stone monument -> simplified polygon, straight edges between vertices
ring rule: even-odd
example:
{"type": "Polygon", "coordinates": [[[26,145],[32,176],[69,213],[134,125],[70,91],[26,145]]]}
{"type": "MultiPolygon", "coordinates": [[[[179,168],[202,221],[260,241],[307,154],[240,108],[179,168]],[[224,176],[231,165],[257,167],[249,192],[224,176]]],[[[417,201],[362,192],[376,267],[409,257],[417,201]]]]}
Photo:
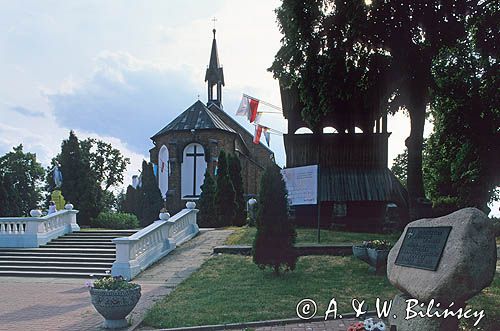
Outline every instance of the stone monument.
{"type": "Polygon", "coordinates": [[[473,312],[465,309],[466,302],[491,284],[495,275],[497,256],[495,237],[492,223],[484,213],[474,208],[466,208],[439,218],[418,220],[407,225],[402,235],[390,252],[387,265],[388,280],[402,292],[393,299],[389,322],[397,326],[398,331],[422,330],[433,331],[457,331],[459,318],[475,318],[477,322],[484,316],[484,312],[473,312]]]}

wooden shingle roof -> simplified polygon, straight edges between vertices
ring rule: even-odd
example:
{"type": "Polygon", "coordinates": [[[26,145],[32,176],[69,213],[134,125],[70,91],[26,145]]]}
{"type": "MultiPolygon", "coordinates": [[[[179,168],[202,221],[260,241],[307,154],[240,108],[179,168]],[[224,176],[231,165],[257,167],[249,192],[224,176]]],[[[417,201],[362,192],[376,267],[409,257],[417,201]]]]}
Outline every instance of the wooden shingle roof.
{"type": "Polygon", "coordinates": [[[350,168],[326,167],[320,169],[320,201],[335,201],[339,202],[358,201],[378,201],[393,202],[402,207],[408,207],[408,194],[406,190],[392,172],[387,168],[350,168]]]}

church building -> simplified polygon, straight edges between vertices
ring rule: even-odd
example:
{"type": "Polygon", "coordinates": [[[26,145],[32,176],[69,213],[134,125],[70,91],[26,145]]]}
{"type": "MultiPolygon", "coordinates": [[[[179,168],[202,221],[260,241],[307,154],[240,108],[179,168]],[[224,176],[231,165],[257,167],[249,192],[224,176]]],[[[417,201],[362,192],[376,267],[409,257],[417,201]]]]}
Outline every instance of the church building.
{"type": "Polygon", "coordinates": [[[167,206],[170,213],[174,213],[185,207],[186,201],[199,199],[206,170],[215,177],[220,150],[237,155],[242,165],[243,190],[246,195],[257,194],[261,175],[267,165],[274,163],[274,153],[262,143],[254,144],[252,135],[223,110],[222,98],[223,86],[225,86],[223,69],[219,62],[217,46],[214,29],[209,65],[206,71],[205,80],[207,84],[208,96],[206,104],[199,100],[195,102],[162,129],[151,137],[154,146],[150,151],[150,160],[155,166],[160,190],[163,197],[167,196],[167,206]]]}

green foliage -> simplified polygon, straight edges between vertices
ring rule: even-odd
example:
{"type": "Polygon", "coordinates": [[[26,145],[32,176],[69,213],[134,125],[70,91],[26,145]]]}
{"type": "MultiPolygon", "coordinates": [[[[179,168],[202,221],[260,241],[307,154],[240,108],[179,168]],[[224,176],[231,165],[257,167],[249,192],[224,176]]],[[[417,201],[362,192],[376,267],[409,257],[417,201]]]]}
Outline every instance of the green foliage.
{"type": "Polygon", "coordinates": [[[287,215],[288,206],[287,193],[285,183],[281,175],[279,167],[272,165],[266,168],[261,180],[258,202],[259,206],[257,218],[257,231],[253,247],[253,261],[261,268],[269,267],[273,268],[275,274],[279,274],[282,267],[285,271],[294,270],[298,256],[294,246],[296,235],[295,230],[287,215]]]}
{"type": "Polygon", "coordinates": [[[24,153],[22,143],[18,146],[13,148],[13,152],[9,152],[0,158],[0,216],[19,216],[28,215],[30,210],[38,207],[42,198],[41,193],[41,181],[44,175],[44,171],[41,165],[36,160],[36,155],[32,153],[24,153]]]}
{"type": "Polygon", "coordinates": [[[231,225],[237,226],[241,226],[246,223],[245,202],[244,194],[243,189],[243,183],[241,173],[242,167],[239,158],[235,155],[228,155],[229,176],[235,192],[235,200],[236,208],[234,212],[234,218],[231,225]]]}
{"type": "Polygon", "coordinates": [[[400,154],[399,153],[393,161],[393,164],[391,168],[391,170],[405,188],[407,186],[408,160],[408,150],[405,148],[404,152],[400,154]]]}
{"type": "Polygon", "coordinates": [[[136,189],[130,185],[127,188],[126,192],[125,197],[121,205],[121,211],[132,214],[136,215],[139,219],[141,216],[140,209],[142,202],[140,188],[136,189]]]}
{"type": "Polygon", "coordinates": [[[223,149],[221,150],[218,158],[217,187],[214,200],[217,219],[216,227],[230,226],[234,218],[235,211],[237,208],[235,201],[235,191],[230,179],[229,175],[228,162],[226,154],[223,149]]]}
{"type": "MultiPolygon", "coordinates": [[[[495,235],[496,238],[500,237],[500,218],[498,218],[492,217],[491,220],[493,223],[493,227],[495,235]]],[[[498,241],[497,242],[498,244],[498,241]]]]}
{"type": "Polygon", "coordinates": [[[89,149],[81,147],[80,142],[72,130],[68,139],[63,141],[61,147],[61,152],[59,156],[59,161],[63,177],[63,181],[61,189],[63,195],[67,201],[72,203],[79,212],[77,215],[79,224],[90,225],[92,219],[96,217],[102,209],[103,205],[101,200],[102,196],[102,192],[97,181],[96,173],[91,170],[89,149]]]}
{"type": "Polygon", "coordinates": [[[141,226],[146,226],[157,220],[160,210],[163,205],[163,200],[157,184],[157,180],[154,174],[152,164],[145,161],[143,161],[141,174],[142,180],[142,185],[139,190],[139,202],[140,210],[139,208],[141,226]]]}
{"type": "Polygon", "coordinates": [[[79,223],[88,225],[102,210],[110,211],[116,207],[116,199],[111,189],[123,183],[123,174],[130,161],[122,155],[118,149],[113,148],[111,144],[98,140],[89,138],[80,142],[72,130],[68,139],[63,141],[60,154],[55,157],[47,169],[46,182],[47,180],[46,191],[51,192],[54,188],[52,175],[49,171],[55,166],[57,162],[61,165],[61,171],[63,175],[63,183],[61,189],[66,200],[74,204],[79,211],[78,217],[79,223]]]}
{"type": "Polygon", "coordinates": [[[125,158],[118,149],[113,148],[111,144],[96,139],[88,138],[80,143],[83,151],[88,155],[91,169],[94,174],[99,185],[104,191],[108,191],[110,188],[115,187],[123,183],[123,174],[127,166],[130,162],[129,158],[125,158]]]}
{"type": "Polygon", "coordinates": [[[207,168],[205,173],[203,185],[201,187],[201,193],[200,198],[198,201],[198,206],[199,212],[197,215],[197,222],[200,227],[213,227],[217,225],[217,215],[215,211],[214,205],[214,201],[216,192],[216,185],[214,180],[207,168]]]}
{"type": "MultiPolygon", "coordinates": [[[[475,32],[477,28],[472,26],[467,38],[461,39],[456,47],[444,48],[434,62],[433,72],[436,82],[432,95],[432,110],[434,130],[429,139],[427,168],[429,169],[429,191],[431,199],[436,202],[441,197],[452,197],[459,208],[473,206],[489,213],[488,202],[499,199],[497,187],[500,186],[500,173],[498,169],[500,158],[498,151],[500,119],[500,98],[498,92],[500,81],[498,74],[500,67],[500,58],[480,53],[476,49],[475,32]]],[[[500,43],[500,34],[494,34],[496,44],[500,43]]]]}
{"type": "Polygon", "coordinates": [[[93,282],[92,286],[94,289],[115,290],[125,290],[135,288],[139,286],[138,284],[128,282],[121,276],[108,276],[97,280],[93,282]]]}
{"type": "Polygon", "coordinates": [[[101,212],[96,218],[92,220],[91,227],[101,228],[121,230],[122,229],[135,229],[139,227],[139,222],[136,216],[132,214],[127,213],[105,212],[101,212]]]}
{"type": "Polygon", "coordinates": [[[284,36],[281,47],[270,70],[284,87],[297,87],[303,104],[302,117],[314,132],[320,132],[323,122],[334,123],[338,132],[353,132],[355,124],[367,132],[372,132],[374,120],[386,113],[406,108],[410,114],[411,122],[410,135],[406,141],[408,149],[408,189],[410,200],[410,214],[412,218],[419,217],[417,199],[425,196],[422,172],[423,133],[430,88],[435,84],[431,71],[432,60],[437,56],[442,48],[454,44],[465,32],[466,19],[475,15],[481,15],[483,11],[477,8],[477,0],[457,5],[454,0],[414,1],[374,1],[370,3],[355,1],[283,0],[281,5],[276,11],[280,30],[284,36]]]}

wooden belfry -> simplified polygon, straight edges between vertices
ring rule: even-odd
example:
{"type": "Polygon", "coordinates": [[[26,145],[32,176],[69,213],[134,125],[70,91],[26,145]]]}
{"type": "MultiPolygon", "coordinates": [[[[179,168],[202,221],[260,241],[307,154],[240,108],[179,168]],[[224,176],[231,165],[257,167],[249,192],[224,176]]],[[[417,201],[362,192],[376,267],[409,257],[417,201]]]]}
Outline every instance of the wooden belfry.
{"type": "MultiPolygon", "coordinates": [[[[389,205],[396,205],[403,214],[408,207],[408,198],[406,190],[388,168],[388,139],[390,134],[387,130],[387,116],[383,114],[358,112],[354,110],[329,113],[323,117],[317,127],[311,129],[302,119],[301,114],[303,107],[300,101],[298,89],[281,87],[281,94],[284,116],[288,121],[288,134],[284,135],[287,168],[318,164],[320,169],[319,182],[319,194],[321,221],[322,226],[337,224],[350,229],[365,230],[381,230],[389,205]],[[295,133],[301,128],[309,128],[313,133],[305,134],[295,133]],[[331,133],[325,133],[323,128],[329,128],[331,133]]],[[[300,225],[314,225],[316,221],[318,206],[296,206],[295,211],[296,222],[300,225]]]]}

